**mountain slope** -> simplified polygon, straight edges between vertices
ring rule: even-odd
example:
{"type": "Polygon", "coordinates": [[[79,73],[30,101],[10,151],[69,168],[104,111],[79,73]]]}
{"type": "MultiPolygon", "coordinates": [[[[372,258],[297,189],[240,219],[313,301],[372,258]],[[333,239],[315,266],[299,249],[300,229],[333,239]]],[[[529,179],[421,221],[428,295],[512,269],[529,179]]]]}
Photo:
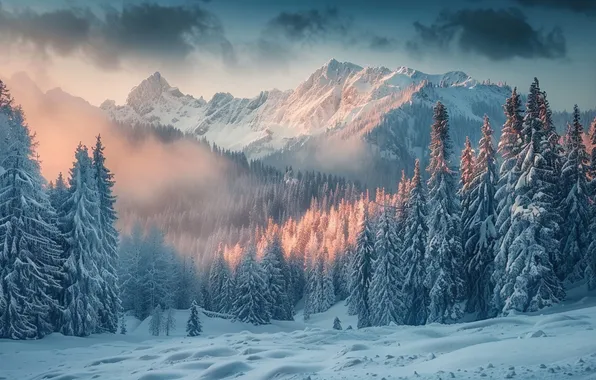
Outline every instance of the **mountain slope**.
{"type": "Polygon", "coordinates": [[[210,101],[182,94],[157,72],[132,90],[125,105],[118,106],[112,101],[105,101],[100,108],[111,118],[120,122],[157,125],[171,125],[183,131],[200,136],[226,149],[243,150],[249,158],[264,158],[274,164],[284,163],[306,168],[335,170],[355,162],[369,162],[367,170],[385,160],[400,161],[396,170],[409,169],[413,157],[423,156],[427,143],[432,107],[438,100],[445,103],[451,115],[456,147],[468,135],[476,141],[484,113],[502,122],[502,105],[511,91],[508,86],[482,83],[459,71],[432,76],[407,67],[400,67],[394,70],[383,67],[361,67],[351,63],[332,60],[315,72],[295,89],[283,92],[278,90],[264,91],[252,99],[236,98],[228,93],[217,93],[210,101]],[[312,151],[333,150],[329,157],[312,157],[312,151]]]}

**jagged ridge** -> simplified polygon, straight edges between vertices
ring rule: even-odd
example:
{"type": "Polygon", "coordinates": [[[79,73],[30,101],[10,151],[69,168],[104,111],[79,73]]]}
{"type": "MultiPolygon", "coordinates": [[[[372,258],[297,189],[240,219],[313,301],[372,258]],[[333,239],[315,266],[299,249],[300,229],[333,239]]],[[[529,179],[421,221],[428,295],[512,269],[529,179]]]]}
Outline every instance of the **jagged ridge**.
{"type": "Polygon", "coordinates": [[[116,106],[114,102],[106,101],[101,107],[113,119],[124,122],[171,125],[185,132],[192,132],[228,149],[245,150],[250,157],[262,157],[294,145],[298,141],[335,132],[358,134],[367,133],[380,123],[384,115],[407,104],[418,103],[433,103],[440,99],[448,105],[451,114],[479,120],[482,116],[477,109],[477,104],[485,103],[499,108],[510,91],[506,86],[482,84],[464,73],[456,71],[438,75],[431,75],[403,66],[393,70],[383,67],[363,67],[347,62],[342,62],[332,59],[316,71],[295,89],[283,92],[278,90],[264,91],[253,99],[237,98],[228,93],[216,93],[209,102],[186,95],[170,85],[159,73],[155,73],[132,90],[124,106],[116,106]]]}

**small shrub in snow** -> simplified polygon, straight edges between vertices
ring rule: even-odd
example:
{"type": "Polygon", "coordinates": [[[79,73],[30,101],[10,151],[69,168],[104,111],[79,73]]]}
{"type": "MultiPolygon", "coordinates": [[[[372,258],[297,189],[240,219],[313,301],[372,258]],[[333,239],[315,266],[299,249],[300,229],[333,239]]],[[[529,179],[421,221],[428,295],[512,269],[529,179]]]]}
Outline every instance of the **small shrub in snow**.
{"type": "Polygon", "coordinates": [[[193,301],[190,311],[190,315],[188,320],[186,329],[188,336],[192,337],[199,336],[202,331],[202,326],[198,314],[197,305],[195,301],[193,301]]]}
{"type": "Polygon", "coordinates": [[[333,329],[338,330],[342,330],[341,322],[339,318],[337,317],[335,317],[333,327],[333,329]]]}

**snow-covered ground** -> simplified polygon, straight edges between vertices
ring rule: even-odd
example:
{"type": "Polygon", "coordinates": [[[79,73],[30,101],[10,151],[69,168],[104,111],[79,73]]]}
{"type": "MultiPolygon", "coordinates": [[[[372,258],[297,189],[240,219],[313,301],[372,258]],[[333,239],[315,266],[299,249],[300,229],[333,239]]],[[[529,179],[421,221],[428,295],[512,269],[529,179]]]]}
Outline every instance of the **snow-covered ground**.
{"type": "Polygon", "coordinates": [[[596,293],[588,296],[571,294],[570,300],[539,315],[522,315],[454,325],[431,325],[416,327],[397,326],[339,331],[331,329],[335,316],[340,316],[344,329],[349,325],[356,326],[355,317],[346,316],[346,308],[340,304],[323,314],[313,315],[311,321],[304,325],[300,313],[294,322],[275,322],[270,325],[257,327],[237,322],[202,317],[204,335],[194,338],[184,337],[188,311],[177,311],[176,316],[176,330],[171,337],[153,337],[149,335],[148,322],[129,321],[129,335],[98,335],[87,338],[64,337],[56,333],[39,341],[18,341],[0,340],[0,379],[61,379],[130,379],[155,380],[178,379],[313,379],[491,379],[596,379],[596,293]]]}

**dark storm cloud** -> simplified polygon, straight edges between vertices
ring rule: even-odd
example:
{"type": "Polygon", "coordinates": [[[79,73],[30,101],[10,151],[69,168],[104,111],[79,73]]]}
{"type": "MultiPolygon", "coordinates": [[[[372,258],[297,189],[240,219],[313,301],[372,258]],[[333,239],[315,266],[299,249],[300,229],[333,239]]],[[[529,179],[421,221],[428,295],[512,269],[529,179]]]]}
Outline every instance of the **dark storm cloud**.
{"type": "Polygon", "coordinates": [[[281,12],[267,23],[262,33],[258,45],[265,56],[271,53],[271,58],[280,61],[286,60],[294,45],[313,45],[328,42],[336,42],[348,46],[357,46],[378,51],[389,51],[396,47],[396,41],[392,38],[375,34],[359,29],[354,23],[352,17],[346,16],[336,8],[328,8],[323,10],[313,9],[296,12],[281,12]]]}
{"type": "Polygon", "coordinates": [[[345,35],[348,31],[351,23],[350,19],[342,16],[336,8],[329,8],[325,10],[314,9],[298,12],[282,12],[268,22],[265,32],[278,35],[280,34],[288,40],[294,42],[317,42],[323,39],[345,35]]]}
{"type": "Polygon", "coordinates": [[[66,9],[40,13],[30,10],[19,12],[11,12],[0,9],[0,38],[9,43],[31,46],[38,52],[48,56],[52,53],[64,56],[77,53],[81,53],[90,58],[98,65],[107,68],[117,68],[122,58],[131,57],[170,59],[183,59],[196,49],[203,49],[219,55],[229,62],[233,61],[233,47],[226,38],[219,19],[197,5],[173,6],[146,3],[138,5],[129,5],[120,11],[112,8],[106,10],[105,15],[96,15],[89,10],[75,9],[66,9]]]}
{"type": "Polygon", "coordinates": [[[566,40],[560,28],[555,28],[546,33],[540,30],[534,29],[528,22],[524,14],[518,9],[495,10],[491,9],[475,9],[452,12],[444,11],[439,15],[434,23],[428,26],[415,21],[416,38],[407,43],[407,47],[412,53],[421,54],[434,49],[444,52],[450,51],[454,47],[464,52],[479,54],[493,60],[505,60],[517,57],[526,59],[535,58],[554,59],[566,57],[566,40]]]}
{"type": "Polygon", "coordinates": [[[369,43],[368,47],[372,50],[379,51],[391,51],[397,47],[397,40],[389,37],[376,35],[371,35],[369,38],[369,43]]]}
{"type": "Polygon", "coordinates": [[[58,53],[64,55],[70,54],[79,48],[89,40],[92,15],[84,12],[71,10],[62,10],[39,14],[29,10],[23,12],[19,14],[13,14],[3,10],[0,3],[0,38],[5,38],[7,43],[25,41],[32,43],[39,49],[53,49],[58,53]]]}
{"type": "Polygon", "coordinates": [[[579,13],[585,13],[596,14],[596,0],[514,0],[518,3],[524,6],[532,6],[548,8],[560,9],[564,9],[579,13]]]}

